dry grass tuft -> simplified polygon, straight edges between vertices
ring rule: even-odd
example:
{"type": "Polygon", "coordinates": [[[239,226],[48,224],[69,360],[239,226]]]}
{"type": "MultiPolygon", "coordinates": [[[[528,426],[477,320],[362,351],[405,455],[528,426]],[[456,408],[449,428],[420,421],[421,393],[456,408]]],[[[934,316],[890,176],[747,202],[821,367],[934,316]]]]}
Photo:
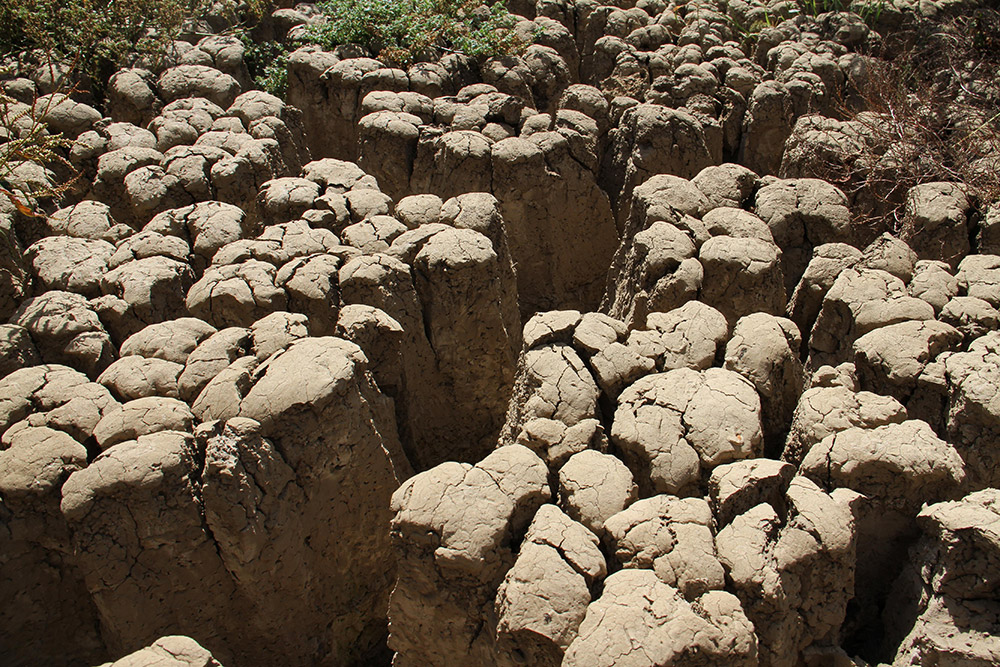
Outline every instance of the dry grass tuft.
{"type": "Polygon", "coordinates": [[[855,221],[883,231],[899,231],[907,191],[917,184],[939,181],[961,183],[967,194],[980,206],[1000,201],[1000,11],[982,8],[968,15],[939,19],[920,19],[892,39],[893,45],[869,60],[869,74],[843,91],[836,105],[836,114],[846,122],[838,124],[836,136],[821,142],[808,171],[841,187],[851,201],[855,221]]]}

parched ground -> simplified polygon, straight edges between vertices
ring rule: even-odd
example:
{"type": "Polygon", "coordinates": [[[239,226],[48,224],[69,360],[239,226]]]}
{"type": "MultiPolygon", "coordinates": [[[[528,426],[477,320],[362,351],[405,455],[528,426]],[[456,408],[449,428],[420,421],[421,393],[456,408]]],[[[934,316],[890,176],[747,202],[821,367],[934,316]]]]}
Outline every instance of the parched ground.
{"type": "MultiPolygon", "coordinates": [[[[286,99],[253,89],[241,41],[219,33],[174,43],[169,59],[115,72],[103,100],[60,95],[42,70],[26,68],[0,80],[5,142],[30,128],[32,102],[48,100],[43,124],[75,141],[66,158],[83,176],[35,219],[0,195],[0,661],[3,665],[509,667],[997,665],[1000,659],[1000,196],[992,187],[1000,146],[985,138],[944,171],[932,170],[941,148],[911,140],[869,96],[893,58],[907,56],[906,31],[983,11],[978,2],[891,2],[810,16],[785,3],[733,0],[670,1],[517,0],[509,6],[530,46],[519,56],[476,60],[457,54],[395,70],[354,46],[298,49],[289,56],[286,99]]],[[[936,109],[944,137],[975,137],[995,119],[974,116],[974,100],[1000,100],[1000,86],[971,62],[957,62],[937,83],[962,92],[936,109]]],[[[257,28],[257,38],[289,41],[323,15],[304,4],[278,9],[257,28]]],[[[5,185],[16,191],[65,175],[28,161],[15,165],[5,185]]]]}

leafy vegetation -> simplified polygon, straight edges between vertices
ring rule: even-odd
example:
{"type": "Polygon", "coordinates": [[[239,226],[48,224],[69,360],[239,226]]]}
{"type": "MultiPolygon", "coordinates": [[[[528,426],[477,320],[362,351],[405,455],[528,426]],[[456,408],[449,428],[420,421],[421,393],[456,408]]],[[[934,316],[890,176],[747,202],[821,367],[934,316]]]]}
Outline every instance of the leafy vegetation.
{"type": "Polygon", "coordinates": [[[287,64],[289,53],[299,46],[300,42],[284,43],[271,40],[260,42],[255,42],[247,31],[241,31],[239,36],[245,47],[244,58],[249,73],[258,87],[273,95],[283,98],[287,88],[287,64]]]}
{"type": "Polygon", "coordinates": [[[287,87],[287,59],[292,50],[304,44],[317,44],[328,50],[340,45],[355,44],[363,47],[388,65],[406,66],[421,59],[438,57],[447,53],[459,53],[473,57],[489,57],[516,53],[525,46],[514,31],[516,18],[508,12],[502,1],[488,7],[477,0],[413,0],[398,2],[391,0],[326,0],[318,5],[326,20],[310,27],[293,40],[284,43],[273,41],[256,42],[249,31],[241,31],[239,35],[245,46],[245,61],[256,84],[271,94],[283,96],[287,87]]]}
{"type": "Polygon", "coordinates": [[[0,94],[0,196],[10,201],[21,214],[31,217],[37,217],[32,202],[57,199],[72,185],[76,173],[65,156],[73,142],[59,134],[49,133],[42,119],[59,100],[59,96],[51,96],[30,105],[18,103],[6,95],[0,94]],[[17,178],[17,170],[27,163],[34,163],[44,167],[53,166],[62,167],[62,171],[75,175],[58,184],[46,181],[28,183],[28,189],[15,187],[14,182],[23,183],[23,179],[17,178]]]}
{"type": "MultiPolygon", "coordinates": [[[[82,81],[90,88],[89,92],[98,103],[103,96],[103,86],[114,71],[139,56],[156,58],[164,53],[167,46],[181,34],[191,19],[206,16],[212,0],[6,0],[0,3],[0,70],[7,68],[23,75],[33,68],[47,68],[57,95],[75,95],[82,81]]],[[[57,199],[71,184],[75,171],[65,157],[73,143],[61,135],[49,133],[42,119],[55,98],[25,106],[0,93],[0,196],[11,201],[24,215],[34,215],[32,201],[57,199]],[[72,175],[59,185],[35,184],[31,192],[20,191],[11,185],[16,170],[26,162],[57,167],[59,172],[72,175]]],[[[268,0],[250,0],[241,7],[247,15],[260,17],[268,0]]],[[[230,13],[226,20],[236,23],[236,4],[222,4],[230,13]]],[[[217,12],[220,4],[211,8],[217,12]]]]}
{"type": "Polygon", "coordinates": [[[10,0],[0,4],[0,55],[20,56],[24,53],[42,53],[53,59],[72,60],[79,65],[81,72],[96,81],[101,81],[126,60],[129,55],[154,53],[179,34],[186,20],[204,11],[207,0],[10,0]]]}
{"type": "Polygon", "coordinates": [[[7,67],[24,74],[32,68],[48,68],[57,95],[26,105],[0,94],[0,195],[12,202],[23,215],[36,216],[33,201],[57,199],[71,184],[72,176],[60,183],[33,183],[29,192],[13,187],[17,171],[26,163],[32,162],[45,167],[55,167],[64,174],[76,174],[66,158],[72,142],[61,135],[49,133],[43,120],[50,106],[62,95],[75,94],[80,81],[88,81],[94,98],[99,99],[103,92],[103,84],[114,70],[136,54],[157,54],[180,32],[188,18],[204,10],[207,0],[11,0],[0,3],[0,54],[7,67]]]}
{"type": "Polygon", "coordinates": [[[394,65],[407,65],[415,61],[446,53],[460,53],[474,57],[489,57],[514,53],[525,46],[517,36],[514,27],[516,20],[501,1],[489,6],[477,0],[325,0],[317,5],[328,21],[310,28],[305,39],[329,49],[342,44],[358,44],[368,49],[379,59],[394,65]]]}
{"type": "Polygon", "coordinates": [[[858,14],[870,27],[874,27],[878,22],[885,9],[888,0],[796,0],[798,11],[806,15],[813,16],[828,12],[852,12],[858,14]]]}
{"type": "Polygon", "coordinates": [[[749,9],[745,21],[739,21],[729,15],[730,26],[743,46],[755,44],[763,29],[775,27],[783,21],[800,15],[815,17],[828,12],[849,12],[857,14],[869,27],[876,28],[886,9],[888,0],[794,0],[794,2],[762,2],[749,9]]]}

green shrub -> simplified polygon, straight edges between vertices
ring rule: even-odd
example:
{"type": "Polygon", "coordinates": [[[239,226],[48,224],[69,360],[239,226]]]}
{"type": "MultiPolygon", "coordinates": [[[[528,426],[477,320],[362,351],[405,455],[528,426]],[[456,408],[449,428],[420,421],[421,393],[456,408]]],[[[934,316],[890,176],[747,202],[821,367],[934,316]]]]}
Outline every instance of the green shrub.
{"type": "MultiPolygon", "coordinates": [[[[209,0],[1,0],[0,5],[0,58],[6,61],[7,68],[24,73],[33,67],[50,67],[56,79],[56,93],[75,94],[83,80],[99,104],[106,83],[112,72],[133,56],[157,54],[180,32],[186,20],[204,11],[209,0]]],[[[25,215],[33,214],[32,201],[59,198],[69,183],[54,184],[34,192],[16,192],[9,182],[17,165],[29,161],[45,166],[59,165],[59,172],[74,173],[66,159],[71,142],[60,135],[50,135],[41,119],[47,111],[35,103],[27,109],[0,95],[0,195],[11,201],[25,215]]]]}
{"type": "Polygon", "coordinates": [[[806,15],[815,16],[828,12],[852,12],[857,14],[871,27],[875,27],[886,7],[888,0],[865,0],[861,1],[855,0],[796,0],[799,10],[806,15]]]}
{"type": "Polygon", "coordinates": [[[209,0],[2,0],[0,4],[0,58],[11,58],[20,61],[23,56],[73,65],[75,75],[69,86],[89,77],[96,99],[101,97],[103,85],[116,69],[131,64],[137,56],[158,57],[170,43],[180,35],[190,21],[205,17],[210,10],[226,12],[225,20],[235,24],[244,18],[253,21],[263,16],[270,4],[269,0],[228,0],[219,4],[209,0]]]}
{"type": "Polygon", "coordinates": [[[36,102],[31,105],[23,105],[0,93],[0,197],[7,198],[24,216],[39,217],[34,204],[40,200],[57,200],[72,184],[76,177],[76,172],[65,156],[73,142],[59,134],[50,134],[42,119],[58,98],[49,98],[44,102],[36,102]],[[27,162],[32,162],[45,167],[62,167],[61,171],[73,174],[62,183],[33,183],[27,190],[15,186],[17,168],[27,162]]]}
{"type": "MultiPolygon", "coordinates": [[[[181,33],[188,20],[205,17],[214,0],[0,0],[0,75],[23,74],[31,67],[49,67],[60,80],[54,81],[55,93],[73,95],[80,92],[80,81],[87,81],[93,101],[100,105],[106,83],[112,73],[138,56],[157,57],[163,54],[166,46],[181,33]]],[[[0,197],[10,200],[23,215],[37,215],[34,202],[58,199],[71,185],[76,173],[66,158],[73,142],[60,135],[50,134],[42,120],[51,101],[24,106],[0,93],[0,197]],[[51,185],[39,185],[29,193],[13,186],[15,170],[26,161],[53,168],[63,179],[51,185]]],[[[266,11],[270,0],[242,0],[241,4],[226,2],[221,5],[229,14],[226,19],[234,24],[240,17],[259,18],[266,11]]],[[[264,76],[284,77],[284,61],[275,58],[264,76]]]]}
{"type": "Polygon", "coordinates": [[[771,0],[763,0],[749,6],[746,19],[741,23],[731,14],[727,16],[731,28],[744,48],[754,45],[764,29],[775,27],[785,20],[800,15],[815,17],[828,12],[854,12],[871,28],[876,28],[888,6],[889,0],[793,0],[789,2],[775,2],[771,0]]]}
{"type": "Polygon", "coordinates": [[[514,30],[515,20],[502,1],[488,6],[477,0],[326,0],[317,6],[327,17],[327,22],[311,28],[306,39],[329,49],[340,44],[358,44],[368,49],[381,60],[394,65],[407,65],[422,58],[448,53],[459,53],[474,57],[489,57],[515,53],[525,46],[518,38],[514,30]]]}
{"type": "Polygon", "coordinates": [[[299,45],[295,42],[286,44],[274,41],[255,42],[247,31],[242,31],[239,36],[245,47],[244,60],[249,73],[258,87],[273,95],[283,98],[287,88],[287,63],[290,52],[299,45]]]}
{"type": "Polygon", "coordinates": [[[77,61],[82,72],[97,80],[108,75],[132,53],[152,53],[178,35],[187,17],[197,16],[204,10],[206,0],[6,0],[0,7],[0,55],[19,55],[23,52],[38,50],[54,58],[77,61]]]}

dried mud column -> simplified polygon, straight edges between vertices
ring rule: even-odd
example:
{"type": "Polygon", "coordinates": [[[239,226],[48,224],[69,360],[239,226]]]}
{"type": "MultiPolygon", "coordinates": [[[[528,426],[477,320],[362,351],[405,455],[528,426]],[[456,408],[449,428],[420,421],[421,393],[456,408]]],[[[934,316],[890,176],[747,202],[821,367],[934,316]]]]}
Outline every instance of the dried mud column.
{"type": "Polygon", "coordinates": [[[446,462],[409,480],[393,496],[391,533],[396,555],[398,576],[389,604],[390,647],[397,652],[394,663],[397,667],[465,665],[471,667],[498,664],[493,642],[497,624],[494,602],[500,583],[514,562],[513,543],[542,504],[551,499],[546,465],[526,447],[514,445],[499,448],[476,465],[446,462]]]}
{"type": "Polygon", "coordinates": [[[378,111],[364,116],[358,121],[359,143],[359,152],[358,163],[366,172],[377,176],[381,190],[397,201],[410,194],[409,186],[417,150],[421,121],[419,117],[407,113],[387,111],[378,111]]]}
{"type": "Polygon", "coordinates": [[[531,523],[514,565],[508,572],[498,592],[496,602],[498,651],[511,665],[526,662],[531,665],[556,667],[561,664],[565,651],[574,639],[595,591],[607,572],[607,564],[600,550],[598,537],[584,526],[572,519],[554,505],[546,504],[541,507],[531,523]]]}
{"type": "Polygon", "coordinates": [[[302,110],[302,124],[310,140],[310,151],[314,159],[329,157],[353,161],[357,155],[357,121],[362,95],[362,80],[365,75],[382,67],[379,61],[367,58],[354,58],[339,60],[333,54],[300,49],[289,58],[289,82],[287,98],[289,104],[302,110]]]}
{"type": "Polygon", "coordinates": [[[970,251],[969,235],[967,223],[971,209],[969,198],[960,185],[944,182],[921,183],[911,188],[906,195],[903,226],[900,232],[900,237],[912,247],[920,259],[942,260],[955,268],[970,251]]]}
{"type": "Polygon", "coordinates": [[[712,368],[699,372],[686,367],[644,376],[633,383],[621,394],[611,430],[611,438],[634,475],[643,496],[666,493],[681,496],[696,495],[708,473],[716,466],[734,461],[758,456],[762,449],[761,414],[760,400],[753,385],[737,373],[719,368],[712,368]]]}
{"type": "Polygon", "coordinates": [[[0,654],[6,664],[25,665],[44,663],[51,665],[96,663],[107,657],[98,627],[97,613],[85,587],[80,573],[72,564],[68,527],[59,509],[61,485],[69,475],[87,465],[87,450],[69,434],[46,427],[27,427],[5,440],[9,447],[0,451],[0,598],[5,601],[0,610],[0,654]],[[58,628],[59,641],[53,641],[52,628],[58,628]]]}
{"type": "Polygon", "coordinates": [[[607,545],[617,563],[625,568],[653,570],[660,580],[678,589],[687,600],[693,600],[712,590],[723,590],[725,583],[724,569],[717,556],[713,530],[715,524],[709,502],[700,498],[680,498],[663,494],[640,500],[608,519],[605,524],[607,531],[607,545]]]}
{"type": "Polygon", "coordinates": [[[741,374],[752,383],[760,396],[765,452],[776,455],[782,450],[803,385],[803,371],[799,356],[801,337],[795,323],[790,320],[759,312],[741,318],[734,327],[732,336],[726,347],[725,368],[741,374]]]}
{"type": "Polygon", "coordinates": [[[965,481],[964,463],[953,446],[937,437],[926,422],[909,420],[899,424],[889,424],[872,429],[850,428],[826,437],[812,448],[801,463],[799,471],[826,489],[841,487],[863,494],[853,506],[857,533],[855,588],[852,610],[840,632],[852,648],[867,657],[876,655],[883,632],[879,624],[888,591],[892,581],[906,561],[906,553],[919,533],[915,519],[923,504],[958,497],[965,481]]]}
{"type": "Polygon", "coordinates": [[[697,297],[704,281],[704,268],[696,256],[696,245],[683,230],[668,222],[658,221],[623,241],[610,271],[607,288],[602,306],[609,314],[640,328],[645,325],[649,312],[667,312],[697,297]]]}
{"type": "Polygon", "coordinates": [[[902,280],[880,269],[849,268],[840,272],[825,296],[809,337],[809,358],[806,370],[810,372],[825,364],[834,365],[850,360],[853,355],[853,344],[860,337],[876,328],[908,320],[934,320],[934,308],[925,301],[909,296],[902,280]]]}
{"type": "Polygon", "coordinates": [[[783,312],[786,299],[780,263],[781,252],[775,244],[752,238],[736,238],[729,236],[716,236],[705,242],[700,249],[698,258],[704,270],[703,287],[700,294],[701,300],[723,312],[732,327],[741,317],[758,312],[779,315],[783,312]]]}
{"type": "Polygon", "coordinates": [[[836,187],[822,180],[809,178],[776,180],[760,188],[755,195],[754,211],[769,227],[774,243],[781,249],[780,262],[786,294],[791,295],[809,264],[814,248],[830,243],[843,243],[862,248],[872,241],[874,234],[868,233],[861,225],[852,225],[848,198],[836,187]]]}
{"type": "MultiPolygon", "coordinates": [[[[495,447],[512,387],[520,338],[516,310],[516,295],[510,265],[495,248],[504,244],[468,227],[459,229],[435,222],[397,236],[387,253],[351,259],[340,272],[341,295],[346,303],[378,307],[402,326],[402,361],[404,389],[394,396],[404,446],[416,469],[426,469],[445,460],[477,461],[495,447]]],[[[460,213],[455,221],[472,226],[460,213]]]]}
{"type": "Polygon", "coordinates": [[[1000,494],[996,489],[985,489],[957,501],[934,504],[922,510],[916,519],[924,534],[911,553],[911,562],[897,583],[897,599],[886,615],[887,624],[905,637],[895,654],[892,665],[936,665],[941,664],[994,665],[1000,662],[1000,624],[995,610],[1000,584],[1000,494]]]}
{"type": "Polygon", "coordinates": [[[491,192],[492,175],[490,162],[491,141],[479,132],[468,130],[443,131],[439,129],[425,128],[419,137],[410,180],[410,192],[435,194],[445,199],[471,192],[491,192]]]}
{"type": "Polygon", "coordinates": [[[17,369],[0,380],[0,594],[5,602],[0,608],[0,654],[7,665],[94,663],[108,654],[101,633],[98,613],[76,563],[68,525],[60,510],[63,485],[71,474],[87,466],[88,454],[85,444],[94,444],[94,431],[101,418],[121,408],[105,387],[90,381],[80,372],[60,365],[38,365],[17,369]],[[53,641],[51,628],[60,628],[59,642],[53,641]]]}
{"type": "Polygon", "coordinates": [[[29,273],[23,257],[23,250],[16,234],[15,228],[14,217],[5,210],[0,210],[0,319],[5,320],[14,314],[22,300],[30,295],[31,285],[29,273]]]}
{"type": "Polygon", "coordinates": [[[161,667],[223,667],[214,657],[211,653],[189,637],[176,635],[172,635],[159,638],[150,645],[123,657],[112,663],[107,663],[102,667],[147,667],[154,665],[161,667]]]}
{"type": "Polygon", "coordinates": [[[522,316],[555,308],[574,308],[582,310],[595,310],[599,304],[606,280],[606,270],[618,245],[618,234],[607,195],[598,187],[593,169],[586,166],[587,159],[569,141],[584,136],[566,129],[565,133],[544,131],[524,138],[508,138],[492,146],[493,192],[500,201],[517,270],[518,287],[522,316]]]}
{"type": "Polygon", "coordinates": [[[1000,384],[1000,333],[992,332],[972,342],[968,351],[952,355],[945,360],[946,375],[951,392],[947,424],[948,440],[953,443],[966,464],[970,488],[976,490],[1000,485],[1000,452],[996,445],[1000,424],[1000,407],[996,403],[997,388],[1000,384]]]}
{"type": "Polygon", "coordinates": [[[852,507],[859,495],[844,488],[827,494],[805,477],[795,477],[784,491],[768,502],[762,502],[737,516],[717,534],[716,543],[719,557],[748,617],[754,624],[758,637],[760,663],[776,667],[800,665],[803,649],[825,647],[834,652],[839,642],[838,634],[854,590],[855,534],[852,507]]]}
{"type": "MultiPolygon", "coordinates": [[[[152,433],[138,427],[116,430],[136,440],[103,439],[111,445],[89,466],[73,474],[63,487],[62,512],[70,524],[77,558],[101,618],[102,630],[112,654],[138,649],[166,633],[182,632],[206,647],[225,664],[347,665],[366,661],[385,644],[385,611],[394,574],[388,536],[390,495],[411,472],[398,442],[390,402],[376,389],[360,347],[338,338],[300,338],[259,365],[253,356],[240,357],[208,383],[196,402],[208,415],[229,420],[202,424],[195,435],[170,429],[152,433]]],[[[105,421],[131,422],[118,410],[99,423],[95,433],[103,433],[105,421]]],[[[191,353],[214,345],[215,335],[191,353]]]]}
{"type": "Polygon", "coordinates": [[[554,474],[574,454],[593,448],[603,451],[607,449],[607,439],[600,421],[599,401],[601,392],[591,371],[573,345],[573,335],[582,318],[578,311],[553,311],[535,315],[524,328],[524,351],[519,359],[517,376],[500,440],[504,444],[517,442],[538,453],[554,474]]]}
{"type": "Polygon", "coordinates": [[[415,468],[421,469],[447,459],[446,448],[434,437],[427,434],[437,422],[429,417],[445,413],[444,405],[436,390],[442,382],[424,327],[421,305],[414,286],[410,267],[402,261],[383,253],[355,258],[346,263],[338,273],[342,298],[347,305],[364,305],[377,308],[388,315],[401,326],[401,380],[394,395],[397,423],[403,447],[415,468]]]}
{"type": "Polygon", "coordinates": [[[245,620],[251,617],[248,603],[237,591],[210,535],[204,528],[197,480],[199,473],[193,436],[178,431],[164,431],[115,445],[84,469],[72,474],[63,487],[61,509],[71,528],[78,563],[101,617],[102,633],[111,653],[119,655],[137,649],[170,632],[182,632],[193,637],[226,661],[238,654],[257,653],[251,639],[242,644],[242,652],[227,640],[245,631],[245,620]]]}
{"type": "Polygon", "coordinates": [[[253,375],[256,380],[240,404],[239,415],[260,423],[259,434],[246,419],[230,423],[207,442],[204,496],[207,522],[218,543],[222,559],[258,611],[263,634],[287,664],[345,665],[363,661],[384,639],[386,606],[395,571],[389,541],[390,495],[411,472],[397,438],[391,405],[372,382],[362,350],[354,344],[337,338],[304,338],[260,366],[253,375]],[[278,649],[272,631],[283,640],[278,649]]]}
{"type": "Polygon", "coordinates": [[[775,174],[779,171],[785,142],[792,132],[796,116],[795,104],[785,84],[775,81],[766,81],[758,84],[749,96],[747,113],[744,119],[743,131],[738,161],[759,174],[775,174]]]}
{"type": "Polygon", "coordinates": [[[908,412],[927,422],[938,432],[943,432],[948,394],[944,359],[953,351],[960,351],[963,338],[962,333],[951,325],[934,320],[901,322],[876,329],[855,340],[853,347],[855,364],[859,381],[862,388],[884,395],[893,396],[907,407],[908,412]]]}
{"type": "Polygon", "coordinates": [[[713,205],[696,184],[677,176],[654,175],[633,188],[627,200],[620,200],[620,205],[629,209],[620,216],[621,240],[609,270],[602,310],[639,328],[643,328],[648,312],[666,312],[697,298],[704,281],[704,269],[697,258],[699,246],[710,236],[707,227],[701,220],[713,205]]]}
{"type": "Polygon", "coordinates": [[[502,216],[500,202],[493,195],[483,192],[473,192],[456,196],[443,202],[440,210],[441,222],[462,229],[470,229],[484,235],[491,241],[493,249],[497,256],[500,289],[504,298],[499,304],[502,319],[515,354],[521,349],[521,321],[519,317],[519,295],[515,270],[515,262],[512,256],[507,223],[502,216]]]}
{"type": "Polygon", "coordinates": [[[68,365],[94,378],[110,365],[117,356],[110,337],[92,304],[83,296],[75,293],[53,290],[24,301],[11,319],[11,323],[23,326],[31,336],[44,362],[68,365]]]}
{"type": "MultiPolygon", "coordinates": [[[[448,229],[431,237],[414,258],[413,267],[416,287],[423,307],[425,328],[439,368],[450,386],[454,387],[456,405],[467,421],[479,426],[466,434],[481,455],[489,451],[500,428],[513,381],[519,341],[517,320],[510,317],[517,296],[506,291],[498,256],[488,238],[470,229],[448,229]]],[[[453,414],[450,424],[458,423],[453,414]]]]}
{"type": "Polygon", "coordinates": [[[823,300],[837,278],[840,272],[857,264],[862,259],[862,252],[853,246],[842,243],[832,243],[816,246],[799,281],[791,292],[786,310],[788,316],[798,327],[803,336],[803,342],[807,343],[810,332],[820,311],[823,300]]]}
{"type": "Polygon", "coordinates": [[[588,607],[578,638],[571,644],[562,664],[568,667],[612,667],[625,664],[637,666],[719,664],[747,667],[757,664],[757,648],[752,624],[744,613],[736,596],[724,591],[709,591],[693,601],[686,600],[678,589],[663,582],[651,569],[622,569],[607,578],[602,596],[588,607]]]}
{"type": "Polygon", "coordinates": [[[704,168],[722,163],[722,132],[714,132],[707,118],[693,115],[682,109],[674,109],[658,104],[641,104],[626,110],[617,129],[611,130],[612,146],[605,159],[602,172],[602,184],[610,194],[612,204],[619,212],[619,223],[629,218],[633,189],[655,174],[669,174],[691,179],[704,168]]]}

